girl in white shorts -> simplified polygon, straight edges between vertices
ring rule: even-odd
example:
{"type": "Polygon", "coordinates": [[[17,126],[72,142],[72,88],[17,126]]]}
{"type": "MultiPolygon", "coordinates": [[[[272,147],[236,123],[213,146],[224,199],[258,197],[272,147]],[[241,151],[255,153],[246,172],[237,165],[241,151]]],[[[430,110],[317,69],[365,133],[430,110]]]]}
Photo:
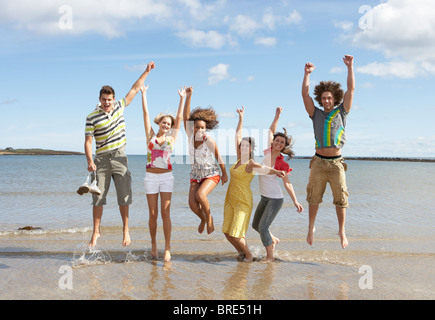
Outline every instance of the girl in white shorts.
{"type": "Polygon", "coordinates": [[[141,87],[142,95],[142,102],[144,122],[147,142],[147,158],[146,173],[144,181],[145,188],[149,210],[149,227],[151,239],[151,254],[153,258],[157,258],[157,244],[156,240],[158,207],[158,199],[159,193],[161,200],[161,212],[165,242],[164,262],[171,259],[170,251],[171,229],[170,210],[171,198],[173,190],[174,178],[172,172],[172,166],[170,159],[179,130],[182,118],[183,110],[183,103],[186,93],[186,88],[182,88],[178,91],[180,100],[176,118],[169,114],[159,114],[153,121],[160,126],[156,134],[151,126],[147,104],[146,94],[148,86],[141,87]]]}

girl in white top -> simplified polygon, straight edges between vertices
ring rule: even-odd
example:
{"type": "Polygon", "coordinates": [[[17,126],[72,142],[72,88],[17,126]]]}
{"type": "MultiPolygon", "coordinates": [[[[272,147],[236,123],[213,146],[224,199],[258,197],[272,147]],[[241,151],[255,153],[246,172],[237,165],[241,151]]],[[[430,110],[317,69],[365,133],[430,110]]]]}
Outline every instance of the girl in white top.
{"type": "Polygon", "coordinates": [[[159,114],[154,120],[159,128],[156,134],[151,126],[147,103],[146,94],[148,86],[141,87],[144,124],[147,144],[147,158],[146,173],[144,181],[149,211],[149,227],[151,239],[151,254],[153,258],[157,258],[157,244],[156,240],[158,207],[158,199],[159,193],[161,200],[161,213],[163,224],[163,229],[165,240],[164,262],[171,260],[170,250],[171,230],[170,207],[174,180],[170,158],[179,130],[182,121],[183,103],[186,93],[186,87],[182,88],[178,91],[180,98],[178,110],[176,118],[169,114],[159,114]]]}
{"type": "MultiPolygon", "coordinates": [[[[265,262],[270,262],[274,260],[273,253],[275,246],[279,243],[279,239],[275,237],[270,233],[269,228],[282,206],[284,198],[276,175],[263,175],[259,175],[259,180],[261,196],[261,200],[257,207],[254,217],[252,225],[255,230],[259,232],[262,242],[266,249],[266,257],[265,262]]],[[[287,172],[287,173],[282,179],[286,190],[293,202],[299,214],[303,211],[303,207],[298,202],[292,185],[287,174],[291,171],[288,164],[284,161],[281,153],[285,153],[291,157],[293,153],[291,149],[292,143],[291,138],[284,133],[275,133],[279,117],[282,111],[282,107],[277,107],[275,117],[269,129],[268,142],[270,148],[265,150],[265,157],[262,164],[270,167],[287,172]]]]}
{"type": "Polygon", "coordinates": [[[189,143],[189,150],[192,169],[190,175],[189,204],[190,208],[201,220],[197,232],[202,233],[207,225],[207,233],[210,234],[214,231],[214,225],[209,203],[208,198],[209,193],[221,182],[223,186],[228,180],[225,165],[221,157],[215,141],[211,137],[206,134],[206,129],[211,130],[217,127],[218,123],[217,116],[213,108],[197,108],[190,112],[190,103],[192,92],[192,87],[186,88],[186,100],[183,115],[184,125],[189,143]],[[220,176],[219,168],[222,173],[220,176]]]}

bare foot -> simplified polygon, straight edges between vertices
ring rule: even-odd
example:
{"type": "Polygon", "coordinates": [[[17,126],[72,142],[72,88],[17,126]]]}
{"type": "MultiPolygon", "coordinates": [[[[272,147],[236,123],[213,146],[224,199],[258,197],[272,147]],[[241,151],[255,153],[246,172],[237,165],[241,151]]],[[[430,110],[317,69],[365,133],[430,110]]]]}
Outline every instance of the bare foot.
{"type": "Polygon", "coordinates": [[[123,237],[123,241],[122,245],[125,246],[127,246],[131,244],[131,241],[130,236],[128,231],[126,232],[125,232],[123,237]]]}
{"type": "Polygon", "coordinates": [[[347,238],[345,234],[345,232],[341,232],[343,233],[338,233],[339,237],[340,235],[341,245],[344,250],[348,245],[348,241],[347,238]]]}
{"type": "Polygon", "coordinates": [[[314,234],[316,230],[316,229],[314,226],[313,229],[309,229],[306,240],[309,245],[312,245],[314,241],[314,234]]]}
{"type": "Polygon", "coordinates": [[[165,250],[164,257],[164,262],[169,262],[171,259],[171,255],[169,250],[165,250]]]}
{"type": "Polygon", "coordinates": [[[242,261],[245,262],[253,262],[253,254],[252,256],[251,252],[248,252],[245,256],[242,261]]]}
{"type": "Polygon", "coordinates": [[[277,239],[276,237],[272,235],[273,247],[272,246],[273,251],[274,251],[277,244],[279,244],[280,241],[278,237],[277,239]]]}
{"type": "Polygon", "coordinates": [[[96,232],[94,232],[89,243],[89,247],[95,247],[97,242],[97,240],[100,236],[100,233],[96,232]]]}
{"type": "Polygon", "coordinates": [[[152,244],[151,253],[152,259],[157,259],[157,248],[156,244],[152,244]]]}
{"type": "Polygon", "coordinates": [[[210,216],[209,220],[207,222],[207,233],[209,234],[213,233],[214,229],[213,218],[210,216]]]}
{"type": "Polygon", "coordinates": [[[201,221],[198,227],[198,231],[201,235],[202,234],[205,228],[205,220],[201,220],[201,221]]]}

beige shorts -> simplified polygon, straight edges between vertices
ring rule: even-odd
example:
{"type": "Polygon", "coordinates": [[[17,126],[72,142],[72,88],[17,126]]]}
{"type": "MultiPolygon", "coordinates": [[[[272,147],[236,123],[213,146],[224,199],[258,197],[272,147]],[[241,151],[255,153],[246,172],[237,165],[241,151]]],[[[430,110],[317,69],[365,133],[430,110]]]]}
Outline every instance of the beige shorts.
{"type": "Polygon", "coordinates": [[[115,151],[101,155],[97,155],[94,161],[97,168],[96,173],[98,187],[101,191],[100,195],[93,194],[93,205],[97,206],[106,205],[106,197],[109,190],[111,180],[113,177],[117,195],[118,205],[130,205],[132,202],[131,175],[130,171],[128,169],[128,160],[123,148],[122,148],[115,151]]]}
{"type": "Polygon", "coordinates": [[[345,171],[347,171],[347,165],[342,157],[332,160],[324,159],[314,156],[310,163],[310,173],[309,182],[307,188],[307,202],[312,205],[318,205],[322,202],[327,183],[329,183],[333,194],[333,203],[335,206],[344,208],[349,206],[348,201],[348,192],[346,184],[345,171]]]}

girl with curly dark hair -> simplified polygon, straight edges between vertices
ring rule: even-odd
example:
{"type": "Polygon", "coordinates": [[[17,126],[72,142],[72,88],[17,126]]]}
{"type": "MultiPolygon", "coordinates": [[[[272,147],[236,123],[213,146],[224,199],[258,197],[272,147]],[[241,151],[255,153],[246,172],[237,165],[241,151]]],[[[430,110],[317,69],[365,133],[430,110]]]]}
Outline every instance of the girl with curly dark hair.
{"type": "Polygon", "coordinates": [[[212,130],[217,128],[219,122],[215,111],[212,107],[206,108],[197,107],[190,113],[190,103],[192,92],[192,87],[186,88],[186,101],[183,115],[184,125],[188,137],[189,145],[189,151],[191,163],[189,199],[189,205],[191,209],[201,220],[198,230],[199,234],[203,232],[206,225],[207,233],[210,234],[214,231],[214,226],[209,203],[207,196],[218,184],[221,180],[223,186],[228,180],[225,165],[222,159],[214,139],[207,134],[205,130],[212,130]]]}

